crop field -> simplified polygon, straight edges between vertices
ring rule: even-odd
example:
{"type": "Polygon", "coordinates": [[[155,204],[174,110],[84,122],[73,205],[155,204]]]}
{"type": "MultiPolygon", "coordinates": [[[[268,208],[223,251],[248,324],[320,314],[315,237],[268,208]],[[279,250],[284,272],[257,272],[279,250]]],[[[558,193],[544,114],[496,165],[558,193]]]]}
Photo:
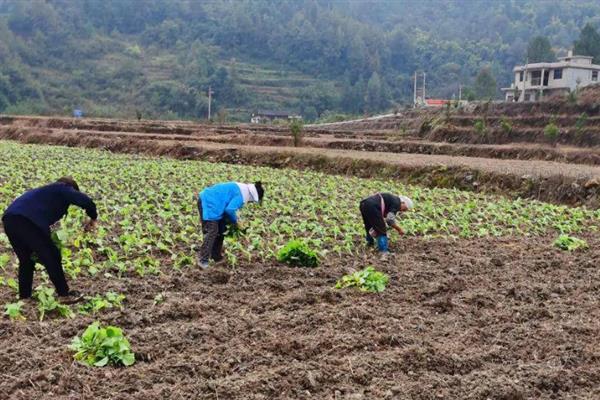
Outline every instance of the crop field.
{"type": "Polygon", "coordinates": [[[16,260],[5,235],[0,233],[0,299],[6,313],[0,321],[0,392],[12,399],[53,398],[269,399],[274,398],[365,399],[369,398],[466,399],[592,399],[600,397],[599,308],[600,210],[575,207],[454,190],[405,185],[397,181],[335,176],[306,171],[118,154],[100,150],[22,144],[0,141],[0,206],[2,210],[23,191],[71,174],[98,205],[99,223],[94,232],[83,232],[84,212],[74,207],[56,230],[70,286],[87,294],[86,302],[66,308],[52,305],[45,297],[50,284],[41,269],[35,275],[38,299],[16,302],[16,260]],[[230,180],[245,182],[263,181],[267,189],[263,205],[247,205],[240,214],[247,233],[225,239],[226,263],[203,271],[196,266],[196,250],[202,241],[194,193],[211,184],[230,180]],[[391,235],[394,256],[384,261],[364,245],[358,201],[380,190],[412,196],[417,208],[399,220],[407,236],[391,235]],[[124,352],[128,367],[94,367],[75,361],[69,345],[95,321],[121,328],[135,356],[124,352]],[[291,267],[277,261],[277,252],[292,239],[300,239],[318,254],[319,264],[316,268],[291,267]],[[346,283],[368,266],[386,274],[385,283],[374,294],[337,284],[347,274],[346,283]],[[567,235],[586,241],[579,250],[567,235]]]}
{"type": "Polygon", "coordinates": [[[0,116],[0,139],[18,140],[27,143],[40,143],[99,148],[135,154],[166,155],[177,158],[221,161],[229,163],[274,166],[364,177],[388,178],[432,188],[455,188],[472,192],[499,193],[513,199],[533,199],[553,203],[600,208],[600,118],[597,114],[598,87],[592,87],[583,91],[576,103],[555,99],[539,103],[517,104],[476,104],[461,108],[403,110],[398,113],[346,122],[303,126],[299,141],[295,143],[288,126],[284,123],[269,125],[243,124],[232,125],[212,122],[88,119],[0,116]]]}

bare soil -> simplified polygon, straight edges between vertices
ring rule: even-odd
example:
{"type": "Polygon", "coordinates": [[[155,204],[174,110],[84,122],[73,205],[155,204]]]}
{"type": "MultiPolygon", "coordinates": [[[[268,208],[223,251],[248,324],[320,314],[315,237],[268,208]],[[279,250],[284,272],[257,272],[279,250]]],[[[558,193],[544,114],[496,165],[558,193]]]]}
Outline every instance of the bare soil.
{"type": "MultiPolygon", "coordinates": [[[[73,362],[67,344],[94,319],[78,315],[77,320],[51,319],[38,323],[31,302],[25,306],[27,322],[0,321],[0,394],[9,399],[271,399],[600,399],[599,297],[600,275],[598,268],[600,235],[588,236],[590,250],[566,254],[552,247],[553,237],[464,240],[408,238],[392,243],[397,256],[384,262],[360,245],[357,256],[332,257],[315,269],[290,268],[270,262],[246,264],[234,269],[219,266],[204,272],[195,268],[174,271],[166,262],[160,276],[126,276],[122,280],[82,277],[72,285],[91,294],[113,289],[128,296],[124,310],[114,310],[97,316],[103,323],[121,326],[130,340],[138,362],[129,368],[89,368],[73,362]],[[372,264],[391,275],[389,287],[382,294],[366,294],[351,290],[331,289],[342,274],[372,264]],[[153,305],[154,295],[165,293],[165,303],[153,305]]],[[[0,287],[0,301],[13,301],[10,289],[0,287]]]]}

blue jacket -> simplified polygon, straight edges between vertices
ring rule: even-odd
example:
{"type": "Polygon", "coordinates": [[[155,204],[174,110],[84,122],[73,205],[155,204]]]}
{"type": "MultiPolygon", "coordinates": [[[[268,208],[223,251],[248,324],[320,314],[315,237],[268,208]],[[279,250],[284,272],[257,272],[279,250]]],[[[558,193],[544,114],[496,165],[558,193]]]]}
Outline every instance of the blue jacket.
{"type": "Polygon", "coordinates": [[[236,213],[238,209],[242,208],[244,204],[243,196],[239,187],[235,182],[229,182],[225,183],[220,183],[207,188],[202,191],[199,196],[202,203],[202,219],[206,221],[214,221],[221,220],[225,216],[229,219],[231,223],[237,223],[237,217],[236,213]]]}
{"type": "Polygon", "coordinates": [[[49,228],[66,214],[70,205],[75,205],[85,209],[88,216],[93,219],[97,219],[97,212],[95,203],[86,195],[63,183],[54,183],[28,191],[16,199],[5,211],[4,216],[13,215],[23,216],[28,219],[45,232],[49,234],[49,228]]]}

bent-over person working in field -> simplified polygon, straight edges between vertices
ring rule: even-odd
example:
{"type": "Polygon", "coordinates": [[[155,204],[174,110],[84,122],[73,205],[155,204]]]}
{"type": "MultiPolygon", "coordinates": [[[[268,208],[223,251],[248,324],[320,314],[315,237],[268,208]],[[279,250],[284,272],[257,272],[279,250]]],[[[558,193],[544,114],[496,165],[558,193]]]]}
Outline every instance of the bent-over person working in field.
{"type": "Polygon", "coordinates": [[[77,183],[70,177],[64,177],[53,183],[28,191],[16,199],[6,210],[2,218],[5,232],[19,260],[19,298],[24,299],[30,298],[32,294],[32,287],[35,262],[32,256],[37,256],[37,260],[45,267],[49,277],[56,289],[58,296],[62,297],[61,302],[70,303],[80,300],[82,296],[79,292],[69,290],[62,266],[61,252],[52,241],[50,227],[66,215],[70,205],[75,205],[84,209],[90,218],[84,229],[88,230],[93,227],[97,218],[97,211],[96,206],[92,199],[79,191],[77,183]]]}
{"type": "Polygon", "coordinates": [[[237,215],[237,211],[249,202],[254,202],[258,203],[262,201],[264,194],[264,189],[261,182],[250,184],[233,182],[215,184],[203,190],[198,197],[198,206],[204,238],[198,256],[198,262],[200,267],[207,268],[211,259],[218,263],[222,258],[222,247],[224,239],[224,235],[228,224],[232,225],[239,230],[239,224],[237,215]]]}
{"type": "Polygon", "coordinates": [[[411,199],[405,196],[398,196],[388,193],[379,193],[364,199],[360,203],[360,210],[365,228],[367,245],[374,246],[376,239],[379,251],[385,255],[389,252],[388,245],[387,227],[389,226],[396,230],[400,235],[405,234],[396,221],[396,214],[399,212],[405,212],[413,208],[413,203],[411,199]]]}

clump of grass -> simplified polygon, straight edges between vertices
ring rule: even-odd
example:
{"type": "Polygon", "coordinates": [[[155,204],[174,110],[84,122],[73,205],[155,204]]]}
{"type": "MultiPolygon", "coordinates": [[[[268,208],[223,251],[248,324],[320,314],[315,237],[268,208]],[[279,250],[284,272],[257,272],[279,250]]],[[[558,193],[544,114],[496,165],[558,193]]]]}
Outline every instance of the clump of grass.
{"type": "Polygon", "coordinates": [[[430,118],[426,118],[421,124],[419,130],[420,135],[424,135],[428,133],[432,130],[433,126],[433,120],[430,118]]]}
{"type": "Polygon", "coordinates": [[[500,124],[501,125],[501,129],[507,134],[508,134],[512,133],[513,127],[509,120],[505,117],[502,117],[500,124]]]}
{"type": "Polygon", "coordinates": [[[554,120],[552,120],[547,124],[544,129],[544,133],[545,137],[552,141],[555,145],[556,143],[560,133],[560,131],[554,120]]]}
{"type": "Polygon", "coordinates": [[[584,112],[585,113],[580,114],[576,121],[575,126],[576,131],[577,135],[581,135],[586,124],[588,119],[588,115],[584,112]]]}
{"type": "Polygon", "coordinates": [[[474,128],[477,133],[482,136],[485,136],[487,133],[487,127],[484,120],[480,119],[477,119],[474,124],[474,128]]]}

